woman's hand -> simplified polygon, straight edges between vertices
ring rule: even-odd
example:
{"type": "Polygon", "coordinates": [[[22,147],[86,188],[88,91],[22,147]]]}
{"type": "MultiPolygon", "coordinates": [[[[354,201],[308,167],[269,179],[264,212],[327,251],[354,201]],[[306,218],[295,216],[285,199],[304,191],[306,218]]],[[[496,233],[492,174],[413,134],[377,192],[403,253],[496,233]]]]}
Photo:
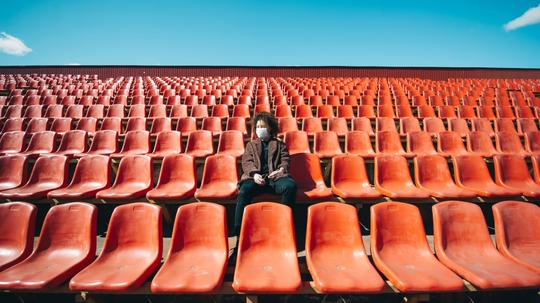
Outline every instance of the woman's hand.
{"type": "Polygon", "coordinates": [[[254,180],[256,184],[261,185],[265,185],[265,181],[263,177],[261,176],[263,175],[258,174],[254,174],[254,180]]]}
{"type": "Polygon", "coordinates": [[[283,172],[284,170],[282,166],[280,169],[276,170],[269,174],[268,178],[271,178],[278,174],[283,172]]]}

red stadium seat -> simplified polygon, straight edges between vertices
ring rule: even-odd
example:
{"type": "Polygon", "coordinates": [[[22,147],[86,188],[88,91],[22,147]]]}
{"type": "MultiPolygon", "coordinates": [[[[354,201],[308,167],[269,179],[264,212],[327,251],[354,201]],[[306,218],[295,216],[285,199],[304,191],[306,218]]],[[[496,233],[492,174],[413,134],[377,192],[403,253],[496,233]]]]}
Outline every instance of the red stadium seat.
{"type": "Polygon", "coordinates": [[[364,157],[373,157],[375,154],[369,136],[366,132],[360,131],[351,131],[346,134],[345,139],[345,153],[353,155],[356,155],[364,157]]]}
{"type": "Polygon", "coordinates": [[[496,154],[498,154],[498,152],[495,148],[489,133],[482,131],[473,131],[468,135],[467,140],[467,148],[469,152],[477,154],[483,157],[491,157],[496,154]]]}
{"type": "Polygon", "coordinates": [[[458,133],[450,131],[438,132],[438,152],[443,155],[450,156],[455,156],[459,155],[468,154],[468,152],[465,147],[463,141],[458,133]]]}
{"type": "Polygon", "coordinates": [[[137,130],[135,131],[131,131],[127,132],[124,141],[122,148],[120,152],[109,155],[114,158],[121,158],[126,156],[135,155],[141,155],[146,154],[150,152],[150,137],[149,132],[141,130],[137,130]]]}
{"type": "Polygon", "coordinates": [[[36,249],[28,258],[0,273],[0,289],[40,289],[51,288],[61,285],[71,277],[91,263],[96,253],[96,238],[97,210],[96,206],[84,203],[77,202],[54,206],[48,211],[43,224],[36,249]]]}
{"type": "Polygon", "coordinates": [[[300,153],[310,153],[310,149],[308,136],[306,132],[302,131],[290,131],[286,133],[285,132],[284,141],[287,146],[290,155],[300,153]]]}
{"type": "Polygon", "coordinates": [[[146,118],[142,117],[132,117],[128,119],[125,130],[125,134],[131,131],[146,131],[146,127],[147,121],[146,123],[146,118]]]}
{"type": "Polygon", "coordinates": [[[197,184],[196,171],[194,159],[190,156],[183,154],[172,154],[164,157],[162,163],[159,178],[156,187],[148,192],[146,196],[148,200],[162,202],[173,202],[192,197],[195,192],[197,184]]]}
{"type": "Polygon", "coordinates": [[[0,154],[15,154],[19,153],[23,150],[24,146],[24,141],[25,133],[22,131],[10,131],[1,133],[0,142],[0,154]]]}
{"type": "Polygon", "coordinates": [[[433,217],[434,239],[435,250],[438,258],[444,264],[478,288],[483,289],[517,288],[524,287],[538,287],[540,283],[540,274],[529,269],[500,254],[495,247],[491,239],[480,207],[472,203],[453,201],[448,201],[436,204],[432,207],[433,217]]]}
{"type": "Polygon", "coordinates": [[[73,201],[95,197],[96,193],[110,186],[111,182],[111,163],[110,158],[102,155],[89,155],[79,159],[71,182],[67,187],[51,191],[46,195],[50,199],[60,200],[64,201],[69,200],[73,201]]]}
{"type": "Polygon", "coordinates": [[[355,131],[361,131],[365,132],[370,136],[374,136],[375,134],[371,125],[371,123],[369,119],[365,117],[361,117],[357,118],[352,119],[352,130],[355,131]]]}
{"type": "Polygon", "coordinates": [[[313,145],[314,153],[320,158],[331,158],[337,155],[343,154],[340,146],[338,137],[336,133],[331,131],[323,131],[315,133],[314,142],[314,147],[313,145]]]}
{"type": "Polygon", "coordinates": [[[89,149],[86,153],[82,154],[76,154],[75,157],[81,157],[87,154],[98,155],[109,155],[118,152],[118,133],[114,131],[110,130],[102,130],[96,132],[93,138],[91,145],[89,149]]]}
{"type": "Polygon", "coordinates": [[[68,169],[67,157],[58,155],[53,155],[51,156],[40,157],[36,160],[28,181],[22,186],[0,192],[0,197],[6,199],[14,200],[19,199],[25,200],[46,198],[48,192],[67,185],[68,169]]]}
{"type": "Polygon", "coordinates": [[[228,249],[226,214],[225,207],[211,203],[201,202],[184,205],[179,207],[174,224],[174,228],[168,256],[163,265],[152,281],[151,290],[155,293],[205,293],[214,291],[220,288],[227,267],[228,249]]]}
{"type": "MultiPolygon", "coordinates": [[[[0,249],[2,253],[0,256],[0,272],[20,262],[30,255],[33,249],[34,239],[34,233],[36,220],[37,208],[31,204],[23,202],[13,202],[9,203],[0,204],[0,233],[2,236],[0,239],[0,249]]],[[[0,166],[3,161],[0,157],[0,166]]]]}
{"type": "Polygon", "coordinates": [[[317,106],[317,117],[323,119],[328,119],[333,118],[335,117],[332,105],[321,105],[317,106]]]}
{"type": "Polygon", "coordinates": [[[156,104],[150,106],[149,111],[147,117],[150,118],[165,118],[167,117],[166,106],[162,104],[156,104]]]}
{"type": "Polygon", "coordinates": [[[184,104],[176,104],[171,106],[170,115],[168,116],[172,119],[175,119],[188,117],[188,115],[187,106],[184,104]]]}
{"type": "Polygon", "coordinates": [[[242,156],[244,153],[244,139],[243,135],[240,131],[236,131],[232,130],[233,131],[226,131],[222,132],[220,136],[218,145],[217,154],[225,154],[230,155],[237,158],[242,156]]]}
{"type": "Polygon", "coordinates": [[[298,153],[290,156],[290,171],[291,177],[295,180],[297,187],[297,200],[302,201],[310,201],[314,199],[323,199],[330,198],[332,195],[331,189],[325,185],[320,165],[320,161],[317,155],[305,153],[298,153]]]}
{"type": "Polygon", "coordinates": [[[107,112],[106,117],[111,117],[124,118],[125,116],[125,114],[124,105],[120,104],[117,104],[109,106],[107,112]]]}
{"type": "Polygon", "coordinates": [[[446,129],[442,120],[438,118],[425,118],[423,122],[424,124],[424,131],[431,133],[434,135],[438,134],[437,133],[446,131],[446,129]]]}
{"type": "Polygon", "coordinates": [[[517,133],[516,126],[515,128],[514,121],[511,119],[506,119],[508,118],[502,119],[503,118],[495,120],[495,130],[497,133],[502,132],[510,132],[517,133]]]}
{"type": "Polygon", "coordinates": [[[518,125],[518,133],[536,132],[539,130],[537,125],[534,119],[519,119],[518,122],[517,127],[518,125]]]}
{"type": "Polygon", "coordinates": [[[48,119],[46,118],[32,118],[28,123],[28,124],[25,130],[26,135],[30,136],[36,133],[41,132],[47,131],[47,123],[48,119]]]}
{"type": "Polygon", "coordinates": [[[407,134],[407,153],[418,156],[429,155],[433,155],[438,154],[433,145],[432,136],[426,132],[420,131],[418,132],[412,132],[407,134]]]}
{"type": "Polygon", "coordinates": [[[376,150],[378,154],[384,154],[401,155],[412,156],[406,153],[402,146],[400,137],[398,133],[394,131],[378,131],[376,138],[376,150]]]}
{"type": "Polygon", "coordinates": [[[370,118],[372,119],[377,117],[375,113],[374,109],[372,105],[368,105],[364,104],[358,106],[358,110],[357,117],[363,117],[370,118]]]}
{"type": "Polygon", "coordinates": [[[241,117],[230,117],[227,119],[226,130],[228,131],[233,130],[240,131],[245,136],[248,134],[246,124],[245,118],[241,117]]]}
{"type": "Polygon", "coordinates": [[[281,105],[279,105],[275,107],[275,117],[279,119],[284,118],[291,118],[293,117],[292,113],[291,108],[289,105],[285,104],[281,105]]]}
{"type": "Polygon", "coordinates": [[[313,118],[307,118],[303,119],[302,126],[302,130],[306,132],[311,136],[318,132],[319,132],[323,131],[322,120],[319,118],[315,118],[311,117],[313,118]]]}
{"type": "Polygon", "coordinates": [[[68,156],[70,157],[76,154],[83,153],[86,151],[87,133],[81,130],[73,130],[65,133],[62,137],[60,144],[58,148],[54,153],[56,154],[68,156]]]}
{"type": "Polygon", "coordinates": [[[398,129],[397,131],[396,125],[394,119],[387,117],[378,117],[376,121],[376,130],[379,134],[379,132],[388,131],[395,132],[397,133],[398,129]]]}
{"type": "Polygon", "coordinates": [[[379,156],[375,157],[375,167],[374,178],[375,188],[381,193],[390,198],[413,199],[426,199],[430,196],[427,192],[417,188],[413,182],[409,172],[407,161],[404,157],[395,155],[390,155],[386,156],[379,156]]]}
{"type": "Polygon", "coordinates": [[[524,157],[519,155],[505,154],[507,155],[498,155],[493,157],[493,159],[495,170],[495,180],[498,185],[516,190],[521,191],[522,195],[530,197],[536,197],[540,196],[540,186],[534,182],[530,174],[524,157]]]}
{"type": "Polygon", "coordinates": [[[335,133],[339,136],[341,137],[345,136],[348,131],[349,131],[347,121],[345,118],[329,118],[327,124],[327,130],[335,133]]]}
{"type": "Polygon", "coordinates": [[[157,135],[161,132],[168,132],[172,130],[172,123],[170,118],[162,117],[157,117],[159,118],[154,118],[151,125],[150,133],[153,137],[157,135]]]}
{"type": "Polygon", "coordinates": [[[302,284],[298,263],[294,234],[293,218],[291,209],[287,206],[275,203],[263,202],[249,205],[245,207],[239,239],[238,253],[232,286],[237,292],[248,293],[285,293],[294,292],[300,289],[302,284]]]}
{"type": "Polygon", "coordinates": [[[183,118],[179,118],[177,123],[176,130],[180,132],[181,132],[182,135],[188,135],[192,133],[193,132],[197,131],[197,126],[196,119],[193,117],[181,117],[183,118]]]}
{"type": "MultiPolygon", "coordinates": [[[[347,119],[347,120],[355,118],[353,107],[351,104],[344,104],[346,105],[341,105],[337,106],[337,117],[347,119]]],[[[356,103],[356,100],[354,96],[347,96],[354,98],[354,105],[358,105],[356,103]]]]}
{"type": "Polygon", "coordinates": [[[211,131],[213,136],[218,136],[220,135],[222,131],[222,127],[221,118],[217,117],[207,117],[203,119],[201,128],[202,130],[211,131]]]}
{"type": "Polygon", "coordinates": [[[24,118],[8,118],[4,123],[2,128],[1,133],[11,132],[18,131],[23,131],[23,128],[24,118]]]}
{"type": "Polygon", "coordinates": [[[151,153],[146,154],[153,158],[162,158],[167,155],[174,154],[178,154],[182,152],[181,143],[181,136],[180,132],[176,131],[163,131],[159,133],[158,132],[155,144],[154,149],[151,153]]]}
{"type": "Polygon", "coordinates": [[[540,256],[538,253],[540,246],[540,209],[536,204],[517,201],[504,201],[493,205],[492,208],[494,218],[497,248],[502,255],[540,274],[540,256]]]}
{"type": "Polygon", "coordinates": [[[208,117],[208,109],[207,105],[203,104],[199,104],[201,105],[196,105],[192,106],[191,113],[191,117],[193,117],[199,119],[200,119],[208,117]]]}
{"type": "Polygon", "coordinates": [[[375,189],[371,185],[368,178],[363,158],[359,156],[351,155],[341,155],[332,158],[331,187],[333,193],[344,199],[355,198],[376,198],[381,197],[381,194],[375,189]]]}
{"type": "Polygon", "coordinates": [[[0,156],[0,191],[16,188],[26,183],[28,179],[28,159],[24,156],[16,154],[10,155],[0,156]]]}
{"type": "Polygon", "coordinates": [[[238,175],[236,162],[236,158],[225,154],[218,154],[216,155],[208,156],[205,161],[202,179],[200,188],[194,194],[195,198],[201,200],[208,199],[233,198],[237,193],[238,175]]]}
{"type": "Polygon", "coordinates": [[[306,259],[309,270],[313,278],[314,287],[321,293],[376,293],[382,291],[386,284],[369,261],[365,251],[359,226],[356,210],[354,206],[333,202],[315,204],[308,208],[306,239],[306,259]]]}
{"type": "Polygon", "coordinates": [[[75,129],[78,130],[82,130],[88,133],[88,135],[93,136],[95,133],[97,129],[97,118],[85,117],[84,118],[80,118],[77,123],[75,129]]]}
{"type": "Polygon", "coordinates": [[[496,145],[497,149],[500,153],[517,154],[521,155],[528,154],[526,150],[524,149],[520,139],[516,132],[508,132],[498,132],[496,135],[496,145]]]}
{"type": "Polygon", "coordinates": [[[27,106],[22,117],[31,119],[34,118],[41,118],[42,116],[43,106],[41,105],[30,105],[28,106],[27,106]]]}
{"type": "Polygon", "coordinates": [[[533,132],[528,132],[524,133],[525,148],[526,152],[534,155],[539,154],[540,154],[540,132],[536,131],[531,131],[533,132]]]}
{"type": "Polygon", "coordinates": [[[405,135],[411,132],[417,132],[422,131],[418,119],[417,119],[413,117],[407,117],[409,118],[404,118],[400,119],[400,133],[401,135],[405,135]]]}
{"type": "Polygon", "coordinates": [[[58,134],[62,135],[71,130],[71,126],[72,120],[71,118],[55,118],[52,123],[50,129],[50,131],[52,131],[58,134]]]}
{"type": "Polygon", "coordinates": [[[153,174],[152,161],[150,157],[143,155],[132,155],[123,157],[120,161],[114,183],[109,189],[105,189],[98,192],[97,191],[96,198],[104,200],[107,202],[120,202],[127,201],[143,197],[145,197],[146,193],[152,189],[153,183],[153,174]]]}
{"type": "Polygon", "coordinates": [[[278,121],[278,136],[283,136],[285,133],[293,131],[299,131],[298,126],[296,118],[290,117],[288,118],[280,118],[278,121]]]}
{"type": "Polygon", "coordinates": [[[65,115],[65,117],[71,118],[74,119],[79,119],[83,118],[83,112],[84,106],[82,105],[69,105],[67,108],[65,115]]]}
{"type": "Polygon", "coordinates": [[[55,148],[55,133],[51,131],[44,131],[33,134],[25,151],[20,154],[28,156],[36,157],[41,154],[52,153],[55,148]]]}
{"type": "Polygon", "coordinates": [[[43,117],[50,118],[61,118],[63,115],[63,105],[51,105],[46,107],[45,113],[43,116],[43,117]]]}
{"type": "Polygon", "coordinates": [[[100,119],[104,118],[104,106],[102,105],[92,105],[90,106],[89,106],[87,111],[86,113],[86,117],[90,117],[98,119],[100,119]]]}
{"type": "Polygon", "coordinates": [[[493,197],[516,196],[521,195],[521,192],[517,190],[504,187],[495,184],[492,179],[487,166],[481,156],[477,155],[465,155],[461,156],[453,157],[454,172],[454,176],[456,184],[461,187],[476,192],[479,196],[486,197],[493,197]]]}
{"type": "Polygon", "coordinates": [[[472,122],[472,127],[474,131],[480,131],[488,133],[491,136],[493,136],[495,132],[494,131],[491,123],[488,119],[482,118],[480,119],[473,119],[472,122]]]}
{"type": "Polygon", "coordinates": [[[454,118],[452,119],[448,119],[448,130],[454,132],[458,133],[459,135],[464,137],[465,136],[470,132],[468,125],[467,120],[462,118],[454,118]]]}
{"type": "Polygon", "coordinates": [[[370,209],[371,215],[371,253],[376,266],[391,282],[394,286],[402,292],[438,292],[459,291],[465,288],[461,279],[436,259],[427,243],[426,236],[419,210],[416,206],[398,202],[385,202],[373,205],[370,209]]]}
{"type": "Polygon", "coordinates": [[[159,206],[146,203],[132,203],[116,207],[113,212],[109,223],[103,250],[95,261],[72,278],[69,284],[70,289],[75,290],[98,291],[124,291],[137,288],[158,268],[162,254],[162,212],[159,206]]]}
{"type": "Polygon", "coordinates": [[[200,130],[198,131],[194,131],[189,134],[187,142],[186,147],[185,153],[193,157],[198,158],[203,158],[214,153],[213,143],[212,138],[212,132],[204,130],[200,130]]]}
{"type": "Polygon", "coordinates": [[[430,195],[439,198],[472,198],[476,196],[475,192],[467,190],[457,186],[454,182],[448,166],[447,160],[443,156],[437,155],[427,155],[414,158],[415,183],[418,188],[430,193],[430,195]]]}

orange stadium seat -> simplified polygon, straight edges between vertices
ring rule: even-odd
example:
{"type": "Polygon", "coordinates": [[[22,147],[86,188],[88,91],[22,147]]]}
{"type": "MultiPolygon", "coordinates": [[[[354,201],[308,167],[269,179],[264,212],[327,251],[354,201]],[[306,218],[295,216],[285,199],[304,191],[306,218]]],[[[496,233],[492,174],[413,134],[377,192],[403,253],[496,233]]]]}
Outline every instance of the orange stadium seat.
{"type": "MultiPolygon", "coordinates": [[[[0,256],[0,272],[1,272],[27,258],[32,253],[34,241],[34,234],[37,212],[37,208],[31,204],[23,202],[13,202],[0,204],[0,233],[2,236],[0,239],[0,249],[2,253],[0,256]]],[[[0,157],[0,162],[2,161],[0,157]]]]}

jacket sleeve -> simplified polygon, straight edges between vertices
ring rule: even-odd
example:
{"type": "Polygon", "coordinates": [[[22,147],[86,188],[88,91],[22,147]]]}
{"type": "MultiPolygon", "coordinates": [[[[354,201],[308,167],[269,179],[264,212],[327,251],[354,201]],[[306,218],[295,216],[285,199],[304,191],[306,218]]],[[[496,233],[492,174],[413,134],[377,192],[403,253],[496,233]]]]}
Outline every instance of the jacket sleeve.
{"type": "Polygon", "coordinates": [[[287,146],[285,143],[281,142],[280,143],[281,147],[280,148],[280,155],[281,163],[279,164],[278,169],[281,168],[285,169],[284,170],[284,173],[289,173],[289,168],[290,158],[287,146]]]}
{"type": "Polygon", "coordinates": [[[257,168],[255,166],[254,159],[255,155],[254,151],[253,146],[250,142],[246,145],[246,149],[242,157],[242,167],[243,173],[253,178],[254,174],[258,172],[257,168]]]}

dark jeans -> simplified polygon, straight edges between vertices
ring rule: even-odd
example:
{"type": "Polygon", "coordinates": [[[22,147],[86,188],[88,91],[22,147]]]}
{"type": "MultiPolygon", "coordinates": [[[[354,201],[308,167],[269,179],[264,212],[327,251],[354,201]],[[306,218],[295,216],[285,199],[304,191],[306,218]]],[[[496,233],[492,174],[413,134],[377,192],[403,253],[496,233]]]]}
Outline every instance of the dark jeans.
{"type": "Polygon", "coordinates": [[[238,192],[235,214],[235,234],[239,235],[240,228],[242,220],[243,212],[245,206],[250,203],[255,196],[265,193],[271,193],[281,195],[281,203],[293,208],[295,203],[297,187],[295,181],[290,177],[283,177],[274,181],[270,180],[263,186],[259,185],[252,179],[244,180],[240,185],[239,194],[238,192]]]}

